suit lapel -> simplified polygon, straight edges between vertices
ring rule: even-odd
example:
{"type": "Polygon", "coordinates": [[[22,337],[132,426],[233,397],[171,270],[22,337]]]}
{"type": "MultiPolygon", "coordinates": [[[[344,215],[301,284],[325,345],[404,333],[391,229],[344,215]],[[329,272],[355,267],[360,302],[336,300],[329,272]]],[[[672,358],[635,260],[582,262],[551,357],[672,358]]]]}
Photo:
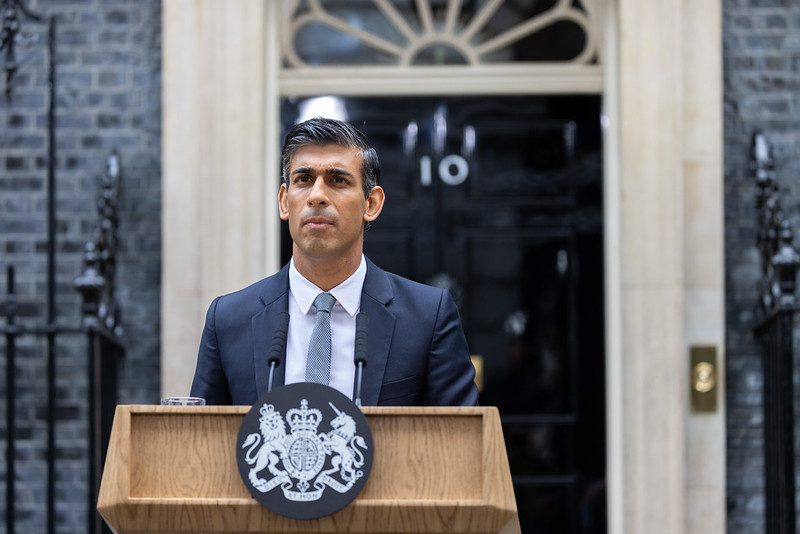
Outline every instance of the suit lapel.
{"type": "MultiPolygon", "coordinates": [[[[251,322],[253,338],[253,361],[257,395],[258,399],[267,392],[269,383],[269,367],[267,363],[277,317],[280,312],[288,310],[288,265],[271,278],[267,279],[267,283],[260,293],[259,297],[264,306],[262,311],[252,317],[251,322]]],[[[284,384],[285,375],[285,352],[281,365],[275,369],[273,379],[273,388],[284,384]]]]}
{"type": "Polygon", "coordinates": [[[369,317],[368,350],[367,364],[364,369],[362,384],[362,404],[369,406],[377,405],[384,376],[396,320],[394,315],[385,307],[393,299],[393,292],[386,273],[377,267],[367,259],[367,272],[362,292],[361,311],[369,317]]]}

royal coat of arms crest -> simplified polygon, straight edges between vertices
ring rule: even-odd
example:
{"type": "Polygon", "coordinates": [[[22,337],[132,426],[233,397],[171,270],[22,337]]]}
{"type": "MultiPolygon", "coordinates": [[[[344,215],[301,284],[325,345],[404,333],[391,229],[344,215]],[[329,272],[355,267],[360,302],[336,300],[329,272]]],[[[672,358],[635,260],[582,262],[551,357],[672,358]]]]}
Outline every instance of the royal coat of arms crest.
{"type": "Polygon", "coordinates": [[[255,415],[257,409],[257,431],[246,431],[244,422],[240,431],[239,464],[242,477],[251,487],[251,493],[263,504],[274,511],[292,517],[305,516],[305,512],[283,513],[287,510],[302,510],[303,503],[340,502],[341,498],[329,498],[324,495],[327,490],[346,499],[334,512],[351,501],[362,487],[371,464],[372,452],[371,434],[362,413],[351,401],[333,389],[315,384],[294,384],[277,389],[264,397],[279,395],[274,399],[260,399],[250,412],[255,415]],[[295,402],[287,405],[282,398],[288,389],[299,389],[306,389],[310,386],[314,394],[298,396],[295,402]],[[271,493],[283,494],[284,504],[276,503],[271,493]],[[334,394],[342,398],[319,399],[321,392],[327,395],[334,394]],[[362,418],[362,427],[355,421],[362,418]]]}

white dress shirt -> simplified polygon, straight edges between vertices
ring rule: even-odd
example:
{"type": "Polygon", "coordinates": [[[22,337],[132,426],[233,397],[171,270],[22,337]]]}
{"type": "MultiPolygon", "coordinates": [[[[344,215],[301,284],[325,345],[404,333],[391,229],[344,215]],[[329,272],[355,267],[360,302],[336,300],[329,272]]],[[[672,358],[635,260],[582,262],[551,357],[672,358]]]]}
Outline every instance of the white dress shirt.
{"type": "MultiPolygon", "coordinates": [[[[361,296],[367,268],[365,259],[362,253],[360,265],[350,277],[339,285],[328,291],[336,300],[331,313],[331,323],[332,345],[330,386],[352,399],[355,373],[354,358],[355,318],[360,308],[361,296]]],[[[322,290],[300,274],[291,259],[289,273],[289,310],[290,317],[287,341],[285,384],[305,382],[306,360],[310,339],[316,320],[316,310],[313,306],[313,301],[322,290]]]]}

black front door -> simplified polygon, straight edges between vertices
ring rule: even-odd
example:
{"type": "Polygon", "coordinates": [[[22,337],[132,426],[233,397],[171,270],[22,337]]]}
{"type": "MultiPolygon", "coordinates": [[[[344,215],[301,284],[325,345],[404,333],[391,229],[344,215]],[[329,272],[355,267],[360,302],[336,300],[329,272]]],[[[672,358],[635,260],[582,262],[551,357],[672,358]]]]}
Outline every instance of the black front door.
{"type": "MultiPolygon", "coordinates": [[[[335,102],[345,118],[364,131],[378,149],[387,201],[383,212],[366,236],[364,253],[380,267],[417,281],[448,288],[459,306],[468,342],[480,370],[481,405],[497,405],[501,413],[523,532],[542,533],[605,533],[605,418],[602,183],[600,96],[466,97],[287,99],[282,103],[283,128],[301,118],[315,115],[314,104],[335,102]]],[[[288,261],[291,249],[288,232],[284,231],[283,260],[288,261]]]]}

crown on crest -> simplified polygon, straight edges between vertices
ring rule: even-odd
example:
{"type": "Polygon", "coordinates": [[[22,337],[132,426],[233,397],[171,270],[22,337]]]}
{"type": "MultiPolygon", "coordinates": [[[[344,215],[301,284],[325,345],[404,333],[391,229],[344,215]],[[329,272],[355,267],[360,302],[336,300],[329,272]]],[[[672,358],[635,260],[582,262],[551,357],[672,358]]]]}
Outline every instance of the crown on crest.
{"type": "Polygon", "coordinates": [[[322,420],[322,413],[316,408],[308,409],[308,401],[305,399],[301,399],[301,409],[291,408],[287,413],[286,418],[294,434],[295,431],[307,431],[316,432],[317,428],[322,420]]]}
{"type": "Polygon", "coordinates": [[[263,404],[259,410],[260,414],[264,417],[268,417],[274,413],[274,406],[271,404],[263,404]]]}

